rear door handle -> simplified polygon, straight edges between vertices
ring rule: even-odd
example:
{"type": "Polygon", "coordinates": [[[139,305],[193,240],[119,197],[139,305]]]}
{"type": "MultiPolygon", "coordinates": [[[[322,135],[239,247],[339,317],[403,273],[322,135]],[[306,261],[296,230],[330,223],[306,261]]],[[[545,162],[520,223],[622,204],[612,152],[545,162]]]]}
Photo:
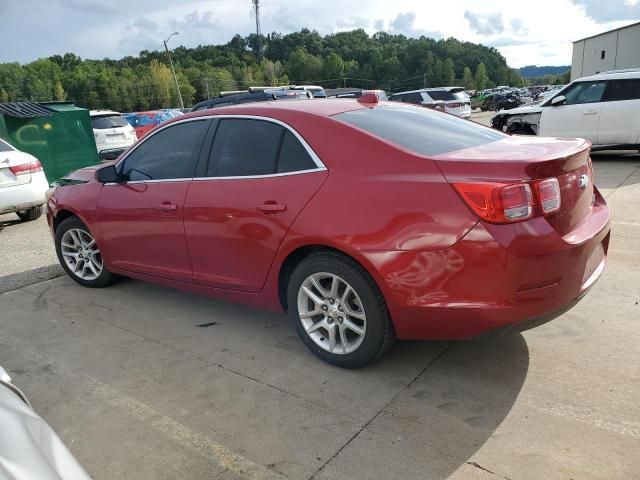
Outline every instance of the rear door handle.
{"type": "Polygon", "coordinates": [[[259,210],[266,214],[274,214],[280,212],[282,212],[286,210],[286,205],[275,203],[277,202],[265,202],[264,204],[257,207],[258,209],[259,210]]]}

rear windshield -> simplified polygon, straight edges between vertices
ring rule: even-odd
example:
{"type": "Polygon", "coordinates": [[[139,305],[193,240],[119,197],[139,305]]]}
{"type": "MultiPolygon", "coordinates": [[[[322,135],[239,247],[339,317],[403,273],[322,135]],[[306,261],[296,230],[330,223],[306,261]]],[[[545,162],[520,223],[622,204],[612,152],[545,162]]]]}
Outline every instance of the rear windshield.
{"type": "Polygon", "coordinates": [[[106,129],[124,127],[128,125],[128,122],[123,118],[114,114],[113,116],[108,116],[92,117],[91,121],[93,129],[106,129]]]}
{"type": "Polygon", "coordinates": [[[14,148],[12,147],[7,143],[0,139],[0,152],[5,152],[14,151],[14,148]]]}
{"type": "Polygon", "coordinates": [[[466,100],[467,96],[464,91],[455,91],[437,90],[435,91],[428,91],[426,92],[429,96],[435,100],[447,101],[452,100],[466,100]]]}
{"type": "Polygon", "coordinates": [[[373,108],[364,108],[337,114],[335,118],[420,155],[431,156],[480,145],[504,139],[505,135],[499,132],[467,120],[421,107],[388,104],[373,108]]]}

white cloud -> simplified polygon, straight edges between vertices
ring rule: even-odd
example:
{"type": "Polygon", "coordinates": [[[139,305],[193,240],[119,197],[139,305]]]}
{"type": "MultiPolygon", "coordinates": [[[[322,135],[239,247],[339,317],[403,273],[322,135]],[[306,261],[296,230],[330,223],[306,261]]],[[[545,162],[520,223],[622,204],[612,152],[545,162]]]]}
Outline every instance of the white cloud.
{"type": "MultiPolygon", "coordinates": [[[[532,64],[562,65],[571,62],[572,41],[627,24],[640,6],[640,0],[609,0],[605,6],[598,0],[538,0],[534,6],[507,0],[449,0],[445,2],[426,2],[422,0],[369,0],[365,7],[357,0],[325,0],[319,4],[317,0],[264,0],[261,7],[263,34],[275,31],[286,33],[306,27],[324,34],[362,27],[371,34],[382,28],[389,32],[415,36],[423,35],[448,37],[495,46],[514,67],[532,64]]],[[[71,51],[85,58],[118,57],[135,54],[144,49],[159,49],[162,45],[162,39],[175,30],[180,30],[180,36],[172,40],[172,45],[195,46],[199,44],[227,43],[235,33],[246,35],[254,30],[250,1],[204,0],[155,0],[151,2],[134,2],[123,0],[26,0],[32,7],[25,8],[24,2],[0,0],[3,22],[0,39],[5,47],[0,50],[0,61],[28,62],[37,58],[71,51]],[[29,36],[22,31],[24,25],[30,25],[29,36]]]]}

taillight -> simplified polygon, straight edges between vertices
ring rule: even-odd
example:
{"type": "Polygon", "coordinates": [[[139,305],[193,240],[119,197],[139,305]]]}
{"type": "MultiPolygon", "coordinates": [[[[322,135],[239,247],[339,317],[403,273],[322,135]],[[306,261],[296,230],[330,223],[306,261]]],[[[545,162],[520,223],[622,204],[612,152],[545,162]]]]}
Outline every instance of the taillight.
{"type": "Polygon", "coordinates": [[[470,208],[484,220],[494,223],[508,223],[526,220],[532,216],[534,204],[530,186],[526,183],[512,184],[508,185],[492,183],[454,183],[453,186],[470,208]]]}
{"type": "Polygon", "coordinates": [[[9,170],[15,175],[19,175],[38,172],[38,171],[42,171],[42,166],[40,162],[36,159],[32,159],[29,163],[22,164],[9,167],[9,170]]]}
{"type": "Polygon", "coordinates": [[[556,178],[550,178],[536,183],[535,185],[540,203],[542,213],[547,214],[555,212],[559,210],[561,205],[561,199],[559,183],[556,178]]]}

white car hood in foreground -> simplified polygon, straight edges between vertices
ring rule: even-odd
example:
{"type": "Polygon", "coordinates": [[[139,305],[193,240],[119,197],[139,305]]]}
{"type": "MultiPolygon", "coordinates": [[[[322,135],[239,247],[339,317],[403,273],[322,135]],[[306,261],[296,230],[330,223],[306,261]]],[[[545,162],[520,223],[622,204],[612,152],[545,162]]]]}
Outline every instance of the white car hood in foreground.
{"type": "Polygon", "coordinates": [[[89,476],[83,468],[72,455],[50,426],[31,409],[18,395],[7,387],[4,383],[0,382],[0,480],[90,480],[89,476]]]}
{"type": "Polygon", "coordinates": [[[501,110],[497,112],[498,115],[503,114],[513,115],[518,114],[541,113],[544,107],[539,104],[529,105],[511,109],[507,110],[501,110]]]}

